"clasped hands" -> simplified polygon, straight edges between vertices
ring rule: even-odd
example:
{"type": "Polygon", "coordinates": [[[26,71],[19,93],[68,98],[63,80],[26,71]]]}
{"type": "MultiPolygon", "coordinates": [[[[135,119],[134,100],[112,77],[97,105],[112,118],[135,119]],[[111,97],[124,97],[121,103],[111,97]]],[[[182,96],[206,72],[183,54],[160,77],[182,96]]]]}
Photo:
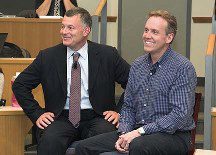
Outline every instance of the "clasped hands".
{"type": "Polygon", "coordinates": [[[120,136],[119,135],[119,139],[116,141],[115,146],[115,147],[119,152],[124,153],[128,152],[129,150],[129,146],[131,141],[135,138],[141,136],[139,132],[137,130],[133,130],[133,131],[127,133],[120,136]]]}

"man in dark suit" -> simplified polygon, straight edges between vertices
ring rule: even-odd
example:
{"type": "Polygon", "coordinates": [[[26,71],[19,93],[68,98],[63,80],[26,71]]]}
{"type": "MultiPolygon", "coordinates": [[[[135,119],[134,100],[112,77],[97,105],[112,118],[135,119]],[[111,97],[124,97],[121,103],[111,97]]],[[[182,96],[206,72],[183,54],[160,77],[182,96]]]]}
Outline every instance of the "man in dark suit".
{"type": "Polygon", "coordinates": [[[19,103],[32,122],[37,125],[38,145],[38,155],[46,155],[50,154],[55,155],[60,154],[64,155],[68,147],[73,141],[89,137],[106,132],[115,130],[118,125],[119,116],[118,112],[123,102],[122,97],[117,105],[115,103],[115,82],[121,84],[122,88],[125,88],[128,80],[129,67],[128,63],[119,56],[116,49],[110,46],[97,44],[87,40],[89,34],[91,30],[92,21],[90,15],[85,9],[76,7],[75,9],[67,11],[63,19],[60,33],[62,37],[63,43],[53,47],[41,51],[33,62],[18,76],[13,85],[13,91],[19,103]],[[71,76],[75,70],[75,61],[81,71],[81,88],[80,111],[76,114],[80,116],[80,121],[74,126],[69,119],[69,108],[72,101],[71,96],[74,92],[71,91],[70,86],[73,81],[71,76]],[[41,108],[38,103],[34,98],[32,94],[32,89],[36,88],[40,83],[42,85],[45,99],[45,109],[41,108]],[[73,57],[76,52],[79,56],[78,63],[73,57]]]}

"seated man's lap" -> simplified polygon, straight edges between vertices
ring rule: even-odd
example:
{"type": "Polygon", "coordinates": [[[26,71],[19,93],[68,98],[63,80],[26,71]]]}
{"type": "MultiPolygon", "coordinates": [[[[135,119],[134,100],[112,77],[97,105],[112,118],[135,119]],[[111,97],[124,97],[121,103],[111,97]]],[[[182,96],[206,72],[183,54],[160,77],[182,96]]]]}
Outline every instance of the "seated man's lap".
{"type": "Polygon", "coordinates": [[[90,137],[95,136],[99,134],[105,133],[113,131],[117,130],[116,129],[115,125],[112,124],[112,122],[109,122],[102,117],[97,117],[91,120],[87,121],[86,121],[82,123],[81,121],[80,125],[80,129],[81,133],[80,132],[81,139],[85,139],[90,137]]]}
{"type": "Polygon", "coordinates": [[[60,119],[62,120],[56,120],[49,125],[44,129],[37,129],[37,136],[39,146],[42,141],[46,142],[59,143],[61,142],[68,145],[69,146],[73,141],[78,140],[78,132],[72,125],[69,121],[65,119],[66,120],[60,119]]]}
{"type": "Polygon", "coordinates": [[[51,143],[52,147],[61,147],[67,149],[73,142],[81,139],[85,139],[99,134],[109,132],[117,129],[116,128],[111,122],[109,122],[102,117],[96,117],[90,120],[86,121],[80,122],[80,126],[78,128],[74,128],[67,118],[63,117],[60,117],[49,125],[48,126],[48,127],[43,130],[38,128],[37,130],[38,148],[44,149],[42,148],[47,147],[46,143],[51,143]]]}
{"type": "Polygon", "coordinates": [[[77,140],[84,139],[103,133],[110,132],[116,130],[116,127],[110,122],[109,122],[102,117],[100,116],[98,116],[86,121],[81,121],[79,126],[78,128],[74,128],[72,124],[69,122],[68,118],[64,116],[61,116],[53,122],[44,129],[41,129],[37,128],[36,136],[39,143],[41,140],[42,139],[46,139],[46,137],[49,139],[53,139],[54,141],[54,138],[63,137],[61,136],[68,138],[72,142],[77,140]]]}
{"type": "MultiPolygon", "coordinates": [[[[131,154],[145,154],[143,153],[150,154],[161,154],[174,155],[172,154],[179,155],[183,155],[187,154],[188,150],[189,141],[188,137],[190,136],[186,133],[179,133],[171,135],[172,134],[161,133],[158,133],[154,134],[141,136],[136,138],[130,143],[129,150],[131,154]]],[[[101,155],[124,155],[118,152],[117,152],[114,146],[118,138],[118,136],[116,132],[112,132],[110,133],[102,134],[88,139],[81,142],[80,146],[88,149],[96,145],[97,145],[96,151],[105,152],[107,153],[101,153],[101,155]]]]}
{"type": "Polygon", "coordinates": [[[184,138],[188,136],[187,135],[177,134],[155,133],[157,134],[146,135],[135,138],[130,144],[129,147],[130,152],[137,152],[139,155],[139,152],[147,152],[150,154],[173,154],[178,155],[176,154],[182,155],[187,154],[188,150],[189,140],[184,138]]]}
{"type": "Polygon", "coordinates": [[[117,131],[112,131],[114,132],[110,132],[102,134],[92,137],[86,139],[81,141],[80,140],[76,147],[77,148],[79,148],[76,150],[80,150],[82,151],[84,149],[91,149],[92,151],[96,151],[97,153],[108,152],[115,151],[115,142],[117,141],[118,137],[117,131]]]}

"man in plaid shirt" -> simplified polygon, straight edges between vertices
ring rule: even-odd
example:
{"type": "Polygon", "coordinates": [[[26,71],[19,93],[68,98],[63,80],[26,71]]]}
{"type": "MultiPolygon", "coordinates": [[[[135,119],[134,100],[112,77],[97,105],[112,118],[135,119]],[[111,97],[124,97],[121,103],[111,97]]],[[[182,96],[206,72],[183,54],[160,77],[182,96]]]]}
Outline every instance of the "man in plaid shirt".
{"type": "Polygon", "coordinates": [[[121,153],[128,153],[131,155],[186,155],[190,147],[190,132],[195,126],[192,115],[193,115],[193,111],[195,96],[195,89],[197,80],[195,70],[192,64],[188,59],[172,50],[170,46],[177,32],[177,22],[175,17],[163,10],[151,11],[144,27],[143,39],[144,51],[148,53],[136,59],[133,63],[130,70],[129,79],[125,93],[124,104],[121,111],[119,126],[118,131],[107,133],[90,138],[80,142],[76,148],[76,155],[94,155],[106,152],[117,151],[121,153]]]}

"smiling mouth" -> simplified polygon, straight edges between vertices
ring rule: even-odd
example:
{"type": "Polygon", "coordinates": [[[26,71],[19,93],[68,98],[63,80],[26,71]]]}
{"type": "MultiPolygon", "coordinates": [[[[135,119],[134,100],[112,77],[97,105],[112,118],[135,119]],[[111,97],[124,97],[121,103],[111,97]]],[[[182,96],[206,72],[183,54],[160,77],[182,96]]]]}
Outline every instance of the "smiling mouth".
{"type": "Polygon", "coordinates": [[[154,42],[148,41],[144,41],[145,46],[146,45],[150,45],[150,46],[154,44],[154,42]]]}
{"type": "Polygon", "coordinates": [[[63,40],[67,40],[71,38],[69,37],[63,37],[63,40]]]}

